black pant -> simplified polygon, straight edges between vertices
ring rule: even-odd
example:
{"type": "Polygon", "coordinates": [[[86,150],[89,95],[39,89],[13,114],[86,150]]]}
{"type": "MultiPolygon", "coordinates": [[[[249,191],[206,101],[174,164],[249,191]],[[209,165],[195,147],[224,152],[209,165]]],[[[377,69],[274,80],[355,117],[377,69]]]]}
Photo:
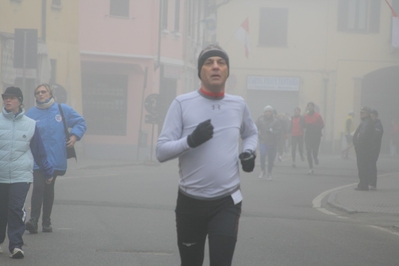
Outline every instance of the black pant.
{"type": "Polygon", "coordinates": [[[358,188],[364,189],[368,189],[368,187],[370,183],[372,178],[373,166],[374,161],[372,156],[370,156],[370,152],[362,150],[356,149],[354,150],[356,151],[357,163],[359,180],[358,188]]]}
{"type": "Polygon", "coordinates": [[[296,147],[298,146],[299,153],[302,159],[303,157],[303,135],[299,135],[301,136],[292,136],[291,140],[292,146],[292,158],[293,162],[295,162],[296,152],[296,147]]]}
{"type": "Polygon", "coordinates": [[[313,159],[317,159],[318,155],[319,148],[321,139],[320,137],[312,137],[314,138],[309,137],[305,138],[305,142],[307,153],[307,158],[309,166],[309,168],[313,169],[313,159]],[[313,154],[313,158],[312,157],[313,154]]]}
{"type": "Polygon", "coordinates": [[[24,233],[25,229],[25,220],[26,214],[25,210],[24,205],[26,198],[30,185],[30,183],[23,182],[19,183],[15,183],[9,184],[0,183],[0,243],[4,243],[7,228],[7,233],[9,240],[9,251],[12,252],[14,248],[20,248],[24,245],[22,237],[24,233]]]}
{"type": "Polygon", "coordinates": [[[179,191],[176,209],[176,215],[177,237],[182,266],[202,266],[204,258],[204,249],[207,235],[209,240],[210,266],[231,266],[237,238],[239,220],[241,212],[241,203],[234,205],[231,195],[217,200],[210,201],[194,199],[186,196],[179,191]]]}
{"type": "Polygon", "coordinates": [[[42,208],[43,207],[42,225],[47,226],[51,225],[51,218],[50,218],[52,210],[54,199],[54,188],[57,175],[54,175],[53,180],[50,184],[45,184],[45,177],[40,170],[35,170],[33,174],[34,177],[33,188],[31,199],[31,219],[34,219],[36,223],[39,220],[42,208]]]}
{"type": "Polygon", "coordinates": [[[371,166],[370,165],[371,169],[369,184],[370,186],[377,187],[377,163],[379,155],[379,153],[377,156],[373,156],[371,166]]]}

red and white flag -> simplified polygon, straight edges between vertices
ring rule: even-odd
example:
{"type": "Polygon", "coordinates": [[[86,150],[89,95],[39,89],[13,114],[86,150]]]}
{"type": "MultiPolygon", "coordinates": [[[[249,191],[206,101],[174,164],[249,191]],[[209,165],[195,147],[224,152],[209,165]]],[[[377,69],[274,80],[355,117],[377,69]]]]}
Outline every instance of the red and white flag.
{"type": "Polygon", "coordinates": [[[242,43],[245,47],[245,54],[247,58],[248,58],[250,51],[250,45],[249,26],[249,22],[248,17],[247,17],[238,29],[234,35],[236,39],[242,43]]]}
{"type": "Polygon", "coordinates": [[[399,48],[399,19],[398,15],[395,11],[390,3],[386,0],[384,1],[387,3],[391,10],[392,14],[392,46],[395,48],[399,48]]]}

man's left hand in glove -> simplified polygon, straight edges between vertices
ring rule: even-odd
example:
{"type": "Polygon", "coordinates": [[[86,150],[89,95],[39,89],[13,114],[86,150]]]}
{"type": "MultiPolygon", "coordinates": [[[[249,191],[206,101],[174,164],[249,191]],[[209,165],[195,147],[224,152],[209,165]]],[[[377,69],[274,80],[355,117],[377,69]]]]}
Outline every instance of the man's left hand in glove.
{"type": "Polygon", "coordinates": [[[254,151],[246,150],[239,155],[239,159],[240,159],[243,171],[248,172],[252,172],[255,166],[255,163],[256,155],[254,151]]]}

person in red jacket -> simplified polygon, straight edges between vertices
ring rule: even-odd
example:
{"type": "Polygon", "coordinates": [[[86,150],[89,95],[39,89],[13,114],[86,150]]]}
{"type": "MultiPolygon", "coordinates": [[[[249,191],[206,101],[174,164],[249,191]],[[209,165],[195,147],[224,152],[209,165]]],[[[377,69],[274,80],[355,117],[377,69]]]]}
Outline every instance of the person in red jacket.
{"type": "Polygon", "coordinates": [[[314,111],[315,105],[312,101],[307,104],[307,112],[304,116],[305,140],[305,144],[307,152],[307,158],[310,169],[308,173],[309,175],[314,173],[313,166],[313,160],[316,165],[320,164],[319,163],[318,156],[318,152],[320,144],[322,134],[322,130],[324,127],[324,122],[320,114],[314,111]]]}
{"type": "Polygon", "coordinates": [[[294,110],[294,116],[291,117],[291,125],[290,130],[291,134],[292,152],[292,167],[296,167],[295,161],[296,155],[296,150],[298,146],[299,153],[302,161],[304,161],[303,148],[303,136],[304,118],[301,114],[301,109],[297,106],[294,110]]]}

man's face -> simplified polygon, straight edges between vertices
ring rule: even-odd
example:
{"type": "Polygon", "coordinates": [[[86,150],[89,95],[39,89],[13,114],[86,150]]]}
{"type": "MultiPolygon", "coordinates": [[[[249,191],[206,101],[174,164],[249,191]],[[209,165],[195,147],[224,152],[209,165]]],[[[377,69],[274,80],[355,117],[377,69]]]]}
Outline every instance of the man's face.
{"type": "Polygon", "coordinates": [[[17,96],[5,95],[3,97],[3,104],[5,109],[9,112],[11,112],[15,114],[18,112],[19,112],[20,103],[18,98],[17,96]]]}
{"type": "Polygon", "coordinates": [[[314,110],[314,106],[311,104],[310,103],[307,107],[308,112],[309,111],[313,111],[314,110]]]}
{"type": "Polygon", "coordinates": [[[360,114],[361,118],[364,118],[368,116],[369,114],[366,112],[361,112],[360,114]]]}
{"type": "Polygon", "coordinates": [[[373,113],[371,113],[370,116],[374,122],[377,118],[377,115],[373,113]]]}
{"type": "Polygon", "coordinates": [[[206,59],[201,69],[200,75],[203,88],[215,93],[222,92],[224,89],[226,80],[228,76],[228,69],[226,61],[222,58],[218,56],[213,56],[215,57],[210,57],[206,59]]]}
{"type": "Polygon", "coordinates": [[[265,117],[269,118],[272,117],[272,111],[265,111],[264,113],[265,117]]]}
{"type": "Polygon", "coordinates": [[[295,109],[294,112],[295,116],[299,116],[301,112],[299,109],[295,109]]]}

